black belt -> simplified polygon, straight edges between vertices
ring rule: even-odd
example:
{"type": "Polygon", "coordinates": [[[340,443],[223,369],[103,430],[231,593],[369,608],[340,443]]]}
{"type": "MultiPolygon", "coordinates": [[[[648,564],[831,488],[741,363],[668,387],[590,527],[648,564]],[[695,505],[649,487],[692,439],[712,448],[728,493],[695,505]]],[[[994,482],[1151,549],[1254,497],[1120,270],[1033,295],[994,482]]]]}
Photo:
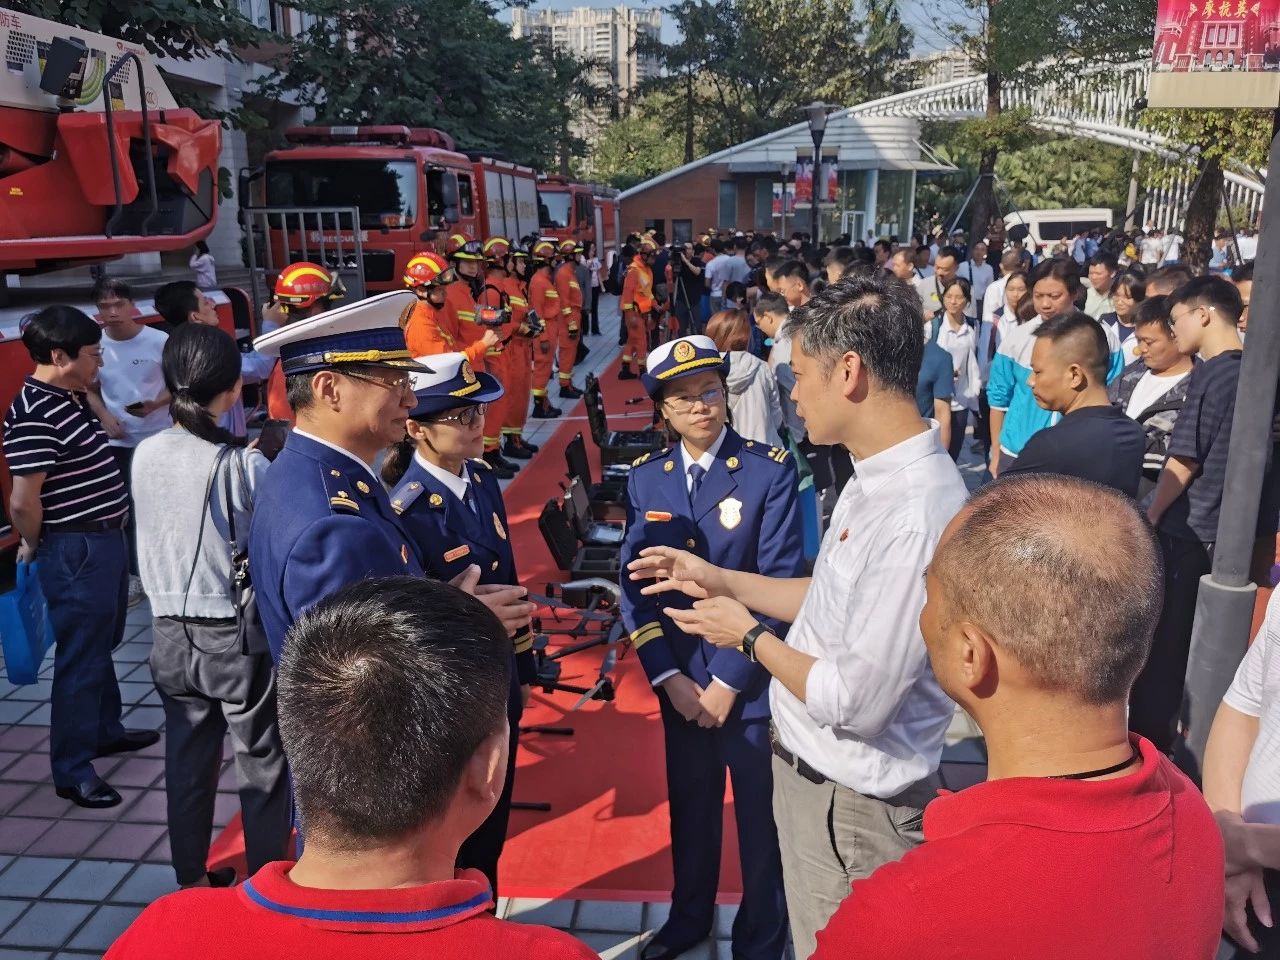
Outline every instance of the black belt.
{"type": "Polygon", "coordinates": [[[124,529],[127,524],[127,515],[106,520],[70,523],[48,523],[44,525],[44,533],[97,533],[124,529]]]}
{"type": "Polygon", "coordinates": [[[824,785],[831,782],[829,779],[812,767],[805,761],[787,750],[778,740],[775,732],[771,729],[771,747],[773,754],[779,758],[805,779],[817,785],[824,785]]]}
{"type": "Polygon", "coordinates": [[[162,619],[182,624],[202,626],[231,626],[239,623],[235,616],[227,618],[193,617],[169,616],[162,619]]]}

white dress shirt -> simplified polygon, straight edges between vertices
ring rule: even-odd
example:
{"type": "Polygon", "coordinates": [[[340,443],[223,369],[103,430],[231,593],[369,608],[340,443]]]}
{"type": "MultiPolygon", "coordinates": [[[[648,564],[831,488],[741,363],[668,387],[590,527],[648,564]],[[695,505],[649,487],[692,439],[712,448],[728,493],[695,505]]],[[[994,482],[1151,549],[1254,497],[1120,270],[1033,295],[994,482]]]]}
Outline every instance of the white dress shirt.
{"type": "Polygon", "coordinates": [[[465,505],[470,487],[470,475],[464,468],[463,475],[459,476],[451,473],[425,459],[419,452],[415,452],[414,459],[423,469],[440,482],[465,505]]]}
{"type": "Polygon", "coordinates": [[[769,688],[772,716],[781,744],[827,777],[865,795],[889,799],[936,770],[954,707],[933,676],[917,621],[925,599],[924,572],[942,532],[967,499],[967,489],[933,427],[856,464],[856,473],[842,491],[821,546],[810,587],[786,641],[789,646],[818,659],[810,669],[803,703],[775,679],[769,688]]]}
{"type": "Polygon", "coordinates": [[[331,442],[311,434],[295,426],[293,430],[298,434],[344,455],[356,463],[360,464],[373,479],[375,483],[381,486],[381,481],[374,471],[372,466],[353,453],[331,442]]]}
{"type": "Polygon", "coordinates": [[[977,332],[966,322],[962,322],[958,330],[953,328],[948,318],[944,317],[940,325],[937,342],[952,357],[953,377],[953,398],[949,406],[954,413],[963,410],[978,411],[978,397],[981,387],[981,373],[977,358],[977,332]]]}

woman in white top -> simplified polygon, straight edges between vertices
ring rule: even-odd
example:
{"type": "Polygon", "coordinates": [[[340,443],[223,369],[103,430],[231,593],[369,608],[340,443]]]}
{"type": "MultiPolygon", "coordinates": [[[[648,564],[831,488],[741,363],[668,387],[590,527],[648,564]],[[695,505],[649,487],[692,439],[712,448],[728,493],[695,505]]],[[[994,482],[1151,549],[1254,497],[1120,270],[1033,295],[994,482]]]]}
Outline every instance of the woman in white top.
{"type": "Polygon", "coordinates": [[[977,335],[974,327],[969,324],[966,316],[970,308],[970,285],[965,279],[953,278],[943,287],[942,306],[942,317],[933,323],[932,339],[951,355],[953,369],[954,389],[951,404],[951,430],[948,451],[953,460],[957,460],[962,449],[970,411],[976,413],[979,407],[978,398],[981,388],[981,377],[977,357],[977,335]]]}
{"type": "Polygon", "coordinates": [[[1126,270],[1116,275],[1111,288],[1112,312],[1102,314],[1098,320],[1114,329],[1121,346],[1124,366],[1134,363],[1139,358],[1139,350],[1134,323],[1135,314],[1138,307],[1146,298],[1144,277],[1136,271],[1126,270]]]}
{"type": "Polygon", "coordinates": [[[218,285],[216,274],[216,263],[206,242],[202,240],[196,243],[194,252],[189,261],[189,267],[194,271],[196,285],[202,290],[210,290],[217,289],[218,285]]]}
{"type": "Polygon", "coordinates": [[[749,352],[750,324],[745,309],[722,310],[710,318],[705,333],[715,342],[717,349],[728,357],[729,365],[727,380],[729,409],[734,429],[741,437],[779,447],[786,447],[780,432],[783,418],[776,379],[767,364],[749,352]]]}
{"type": "Polygon", "coordinates": [[[600,335],[599,322],[599,300],[602,288],[601,274],[603,265],[597,254],[594,241],[587,241],[584,246],[584,262],[590,273],[589,327],[588,331],[590,335],[600,335]]]}

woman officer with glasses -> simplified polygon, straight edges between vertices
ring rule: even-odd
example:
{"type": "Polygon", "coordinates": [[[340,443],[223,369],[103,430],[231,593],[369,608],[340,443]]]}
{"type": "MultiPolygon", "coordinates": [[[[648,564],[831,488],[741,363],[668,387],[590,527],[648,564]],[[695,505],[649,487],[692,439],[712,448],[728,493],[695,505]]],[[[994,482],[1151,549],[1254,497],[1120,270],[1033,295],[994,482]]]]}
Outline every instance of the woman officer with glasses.
{"type": "MultiPolygon", "coordinates": [[[[473,565],[480,570],[476,594],[506,586],[519,588],[501,489],[490,467],[482,458],[486,408],[504,395],[503,387],[491,374],[474,372],[464,353],[448,353],[430,356],[432,372],[413,375],[415,406],[409,413],[406,438],[389,450],[382,468],[382,479],[392,488],[391,503],[421,554],[426,575],[447,582],[464,577],[473,565]]],[[[484,871],[497,897],[497,866],[506,835],[513,786],[519,722],[535,672],[530,624],[527,620],[514,631],[512,679],[508,708],[511,738],[505,787],[492,814],[460,849],[457,866],[484,871]]]]}
{"type": "MultiPolygon", "coordinates": [[[[693,947],[710,934],[719,871],[726,768],[732,780],[743,884],[742,903],[733,926],[734,956],[781,959],[788,934],[777,834],[773,818],[768,674],[743,651],[717,648],[700,637],[685,634],[662,610],[694,603],[678,591],[645,596],[646,581],[623,577],[622,612],[638,655],[658,698],[664,731],[674,880],[670,918],[641,952],[643,960],[668,960],[693,947]]],[[[621,559],[624,568],[648,547],[665,546],[689,550],[719,566],[784,578],[804,576],[805,567],[797,498],[797,473],[786,450],[742,438],[729,425],[726,379],[729,366],[709,337],[694,335],[667,342],[650,353],[643,383],[666,426],[672,446],[637,460],[630,474],[627,532],[621,559]]],[[[769,620],[770,631],[785,626],[769,620]]]]}

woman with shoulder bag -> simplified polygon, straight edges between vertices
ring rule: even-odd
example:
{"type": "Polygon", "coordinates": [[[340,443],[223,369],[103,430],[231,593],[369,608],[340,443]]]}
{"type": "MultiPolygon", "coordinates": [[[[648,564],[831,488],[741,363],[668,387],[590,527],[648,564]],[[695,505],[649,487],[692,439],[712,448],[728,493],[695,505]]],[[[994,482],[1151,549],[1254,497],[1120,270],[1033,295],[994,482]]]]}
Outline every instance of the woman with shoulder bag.
{"type": "Polygon", "coordinates": [[[206,874],[224,735],[230,728],[239,782],[247,861],[250,875],[268,862],[285,858],[290,828],[290,805],[286,764],[277,724],[274,672],[254,606],[247,594],[247,540],[255,488],[268,464],[262,454],[245,448],[216,423],[240,396],[240,355],[234,341],[219,328],[187,324],[169,336],[161,363],[175,425],[140,444],[134,458],[133,475],[143,584],[152,606],[154,642],[149,664],[166,716],[166,782],[169,837],[176,877],[180,886],[228,885],[236,879],[231,869],[206,874]]]}

